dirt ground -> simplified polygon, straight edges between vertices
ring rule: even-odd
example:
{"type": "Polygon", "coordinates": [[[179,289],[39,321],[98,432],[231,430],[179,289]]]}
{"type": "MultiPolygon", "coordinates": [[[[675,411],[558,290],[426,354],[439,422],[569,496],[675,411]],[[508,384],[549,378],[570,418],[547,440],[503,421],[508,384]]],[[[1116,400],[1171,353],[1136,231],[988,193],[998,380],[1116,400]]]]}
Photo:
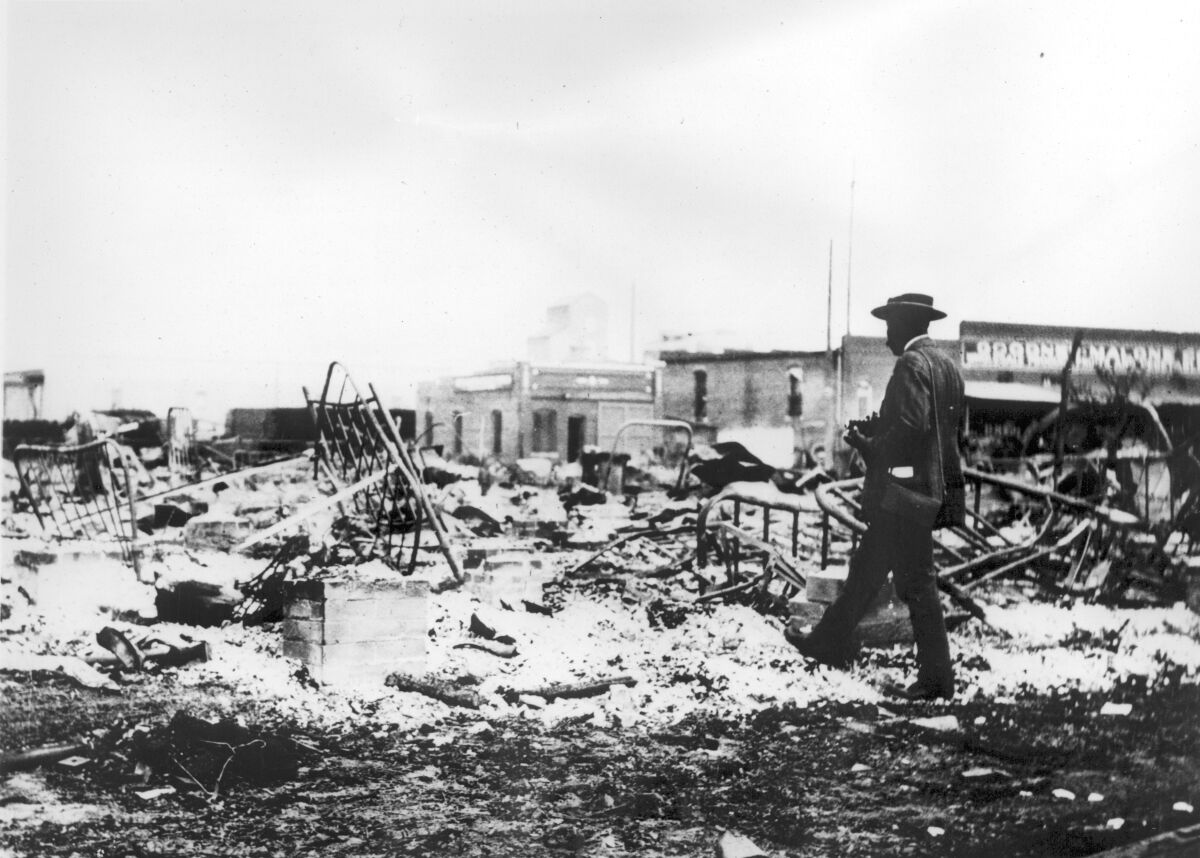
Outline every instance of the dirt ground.
{"type": "MultiPolygon", "coordinates": [[[[553,726],[516,718],[490,724],[474,712],[448,709],[412,730],[374,720],[369,703],[352,723],[317,731],[230,687],[181,683],[182,667],[129,685],[116,694],[74,687],[63,678],[7,674],[0,706],[4,750],[71,741],[101,730],[93,760],[76,768],[53,765],[7,776],[0,797],[0,841],[6,854],[23,856],[294,855],[709,855],[722,828],[740,831],[769,854],[800,856],[869,855],[1082,856],[1197,822],[1194,811],[1175,809],[1200,798],[1200,688],[1167,671],[1149,682],[1138,677],[1106,692],[883,706],[828,702],[797,708],[770,707],[741,720],[696,716],[662,731],[563,722],[553,726]],[[298,768],[289,778],[253,783],[250,772],[226,771],[215,797],[207,797],[175,771],[176,792],[144,800],[135,793],[148,787],[135,772],[128,743],[104,744],[138,723],[160,734],[176,711],[214,719],[229,714],[231,698],[240,720],[267,735],[298,740],[298,768]],[[914,719],[954,715],[959,729],[944,731],[916,725],[914,719]],[[1130,702],[1129,715],[1100,715],[1104,703],[1130,702]]],[[[884,650],[868,654],[869,667],[907,667],[908,655],[884,650]]]]}
{"type": "MultiPolygon", "coordinates": [[[[988,625],[969,619],[951,632],[961,689],[952,702],[896,703],[878,694],[883,682],[913,676],[916,664],[906,645],[866,650],[849,674],[805,662],[782,637],[783,617],[750,605],[751,593],[701,605],[696,573],[644,576],[628,557],[610,557],[582,573],[582,561],[630,520],[627,508],[598,506],[565,546],[518,545],[553,574],[533,611],[464,588],[430,595],[424,630],[428,676],[471,692],[479,709],[453,708],[422,694],[375,685],[361,694],[318,688],[300,662],[283,656],[281,625],[195,627],[167,621],[156,602],[171,580],[204,581],[217,589],[259,573],[264,560],[164,542],[149,571],[137,577],[117,559],[51,563],[27,574],[6,568],[0,634],[0,755],[63,743],[87,745],[73,759],[0,774],[0,857],[520,855],[711,855],[723,831],[736,831],[773,856],[1082,856],[1200,823],[1200,616],[1169,599],[1139,607],[1077,602],[1044,593],[1033,579],[992,584],[977,593],[988,609],[988,625]],[[89,658],[103,653],[96,634],[110,624],[129,637],[210,645],[210,661],[112,676],[109,689],[87,687],[60,667],[5,669],[3,658],[89,658]],[[630,679],[596,698],[537,700],[537,690],[617,676],[630,679]],[[505,659],[470,647],[478,620],[510,638],[516,654],[505,659]]],[[[264,526],[300,504],[313,487],[296,477],[220,495],[230,512],[264,526]]],[[[548,496],[521,492],[496,507],[496,514],[548,496]]],[[[14,529],[13,548],[37,540],[14,529]]]]}

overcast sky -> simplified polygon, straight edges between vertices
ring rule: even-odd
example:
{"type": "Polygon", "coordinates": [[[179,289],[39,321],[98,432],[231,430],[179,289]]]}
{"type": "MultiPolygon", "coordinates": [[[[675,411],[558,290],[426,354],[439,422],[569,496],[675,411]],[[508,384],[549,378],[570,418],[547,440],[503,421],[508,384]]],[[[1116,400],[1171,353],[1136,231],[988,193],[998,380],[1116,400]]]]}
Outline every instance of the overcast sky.
{"type": "Polygon", "coordinates": [[[928,291],[951,315],[939,328],[952,338],[961,319],[1200,331],[1200,17],[1194,3],[702,2],[387,3],[55,2],[7,4],[7,180],[4,339],[5,369],[45,368],[50,416],[120,401],[162,412],[175,403],[214,413],[231,405],[303,405],[298,385],[318,386],[326,363],[337,357],[397,400],[420,378],[519,356],[550,302],[588,290],[610,302],[615,357],[629,355],[630,289],[637,286],[637,345],[651,345],[660,331],[731,329],[762,348],[824,348],[830,240],[834,246],[835,332],[844,331],[847,280],[854,333],[882,332],[867,311],[893,293],[928,291]]]}

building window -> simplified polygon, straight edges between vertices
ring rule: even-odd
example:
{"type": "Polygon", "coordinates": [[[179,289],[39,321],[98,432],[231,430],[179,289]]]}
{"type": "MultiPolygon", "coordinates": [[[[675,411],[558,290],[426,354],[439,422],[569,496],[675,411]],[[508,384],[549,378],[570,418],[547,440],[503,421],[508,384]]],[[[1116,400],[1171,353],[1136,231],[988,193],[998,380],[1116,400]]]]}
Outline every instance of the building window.
{"type": "Polygon", "coordinates": [[[694,383],[694,422],[702,423],[706,422],[708,414],[707,409],[708,396],[707,385],[707,371],[703,368],[698,368],[693,371],[694,383]]]}
{"type": "Polygon", "coordinates": [[[434,432],[434,418],[431,411],[424,411],[424,431],[422,437],[422,443],[426,445],[432,445],[434,432]]]}
{"type": "Polygon", "coordinates": [[[461,455],[463,451],[464,414],[460,412],[455,412],[453,416],[453,450],[455,455],[461,455]]]}
{"type": "Polygon", "coordinates": [[[557,428],[556,424],[557,412],[553,409],[538,409],[533,412],[532,441],[532,452],[536,453],[557,452],[557,428]]]}
{"type": "Polygon", "coordinates": [[[497,409],[491,412],[492,434],[492,453],[499,456],[502,452],[502,439],[503,415],[501,411],[497,409]]]}
{"type": "Polygon", "coordinates": [[[860,419],[865,419],[873,410],[874,395],[872,385],[865,379],[858,382],[856,391],[857,407],[858,415],[860,419]]]}
{"type": "Polygon", "coordinates": [[[801,389],[801,385],[803,381],[803,370],[799,367],[791,367],[787,372],[788,386],[787,413],[789,417],[801,417],[803,410],[803,399],[801,389]]]}

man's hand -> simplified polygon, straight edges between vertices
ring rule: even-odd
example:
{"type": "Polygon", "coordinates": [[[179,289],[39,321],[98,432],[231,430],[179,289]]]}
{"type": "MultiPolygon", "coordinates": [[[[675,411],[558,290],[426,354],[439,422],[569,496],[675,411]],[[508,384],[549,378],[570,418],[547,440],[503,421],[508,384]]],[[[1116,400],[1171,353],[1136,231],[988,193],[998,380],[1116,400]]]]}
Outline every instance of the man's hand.
{"type": "Polygon", "coordinates": [[[842,438],[846,443],[863,454],[869,446],[869,439],[858,431],[857,427],[851,427],[842,438]]]}

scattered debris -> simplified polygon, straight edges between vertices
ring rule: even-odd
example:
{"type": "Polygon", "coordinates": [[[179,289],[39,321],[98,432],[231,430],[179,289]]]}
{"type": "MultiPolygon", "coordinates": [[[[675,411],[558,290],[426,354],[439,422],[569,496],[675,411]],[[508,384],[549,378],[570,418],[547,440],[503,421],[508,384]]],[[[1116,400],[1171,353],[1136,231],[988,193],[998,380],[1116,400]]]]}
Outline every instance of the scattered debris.
{"type": "Polygon", "coordinates": [[[631,687],[637,684],[636,680],[628,676],[620,676],[585,683],[556,685],[543,688],[509,692],[508,696],[520,697],[525,696],[534,696],[542,698],[549,702],[558,699],[573,699],[591,697],[605,693],[615,686],[627,686],[631,687]]]}
{"type": "Polygon", "coordinates": [[[110,626],[106,626],[96,636],[97,642],[106,649],[114,654],[123,669],[133,672],[141,672],[144,661],[144,656],[122,633],[110,626]]]}
{"type": "Polygon", "coordinates": [[[386,685],[400,692],[417,693],[452,706],[478,710],[483,702],[480,695],[472,690],[453,687],[446,683],[427,680],[402,673],[393,673],[386,678],[386,685]]]}
{"type": "Polygon", "coordinates": [[[144,800],[153,800],[164,796],[176,794],[176,788],[169,786],[140,791],[135,791],[135,795],[144,800]]]}
{"type": "Polygon", "coordinates": [[[88,744],[56,744],[22,752],[0,754],[0,774],[31,769],[44,765],[74,758],[80,758],[91,749],[88,744]]]}
{"type": "Polygon", "coordinates": [[[716,845],[716,853],[719,858],[766,858],[766,854],[750,839],[735,831],[723,831],[718,838],[716,845]]]}
{"type": "Polygon", "coordinates": [[[957,717],[953,715],[944,715],[924,718],[912,719],[911,723],[916,726],[939,732],[951,732],[958,731],[960,727],[957,717]]]}

